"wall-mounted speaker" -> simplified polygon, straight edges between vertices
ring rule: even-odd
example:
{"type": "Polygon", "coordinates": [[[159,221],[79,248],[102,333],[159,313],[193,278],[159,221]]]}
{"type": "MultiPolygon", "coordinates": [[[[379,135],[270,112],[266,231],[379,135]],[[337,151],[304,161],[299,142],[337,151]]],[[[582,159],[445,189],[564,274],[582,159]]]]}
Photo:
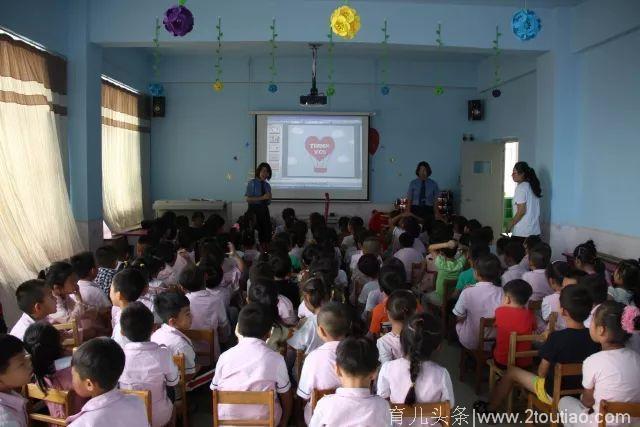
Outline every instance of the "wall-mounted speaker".
{"type": "Polygon", "coordinates": [[[468,121],[478,121],[483,120],[484,111],[483,110],[482,100],[468,100],[468,121]]]}
{"type": "Polygon", "coordinates": [[[152,117],[164,117],[165,115],[165,108],[166,98],[163,96],[154,96],[152,99],[152,117]]]}

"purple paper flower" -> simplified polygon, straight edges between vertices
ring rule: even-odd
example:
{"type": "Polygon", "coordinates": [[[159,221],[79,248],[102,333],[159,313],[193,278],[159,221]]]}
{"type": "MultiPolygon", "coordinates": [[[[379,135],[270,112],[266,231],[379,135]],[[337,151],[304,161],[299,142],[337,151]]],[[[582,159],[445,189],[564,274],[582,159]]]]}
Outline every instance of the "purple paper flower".
{"type": "Polygon", "coordinates": [[[194,19],[193,15],[189,9],[182,5],[177,5],[168,9],[165,13],[163,23],[167,31],[171,33],[175,36],[183,36],[192,31],[194,24],[194,19]]]}

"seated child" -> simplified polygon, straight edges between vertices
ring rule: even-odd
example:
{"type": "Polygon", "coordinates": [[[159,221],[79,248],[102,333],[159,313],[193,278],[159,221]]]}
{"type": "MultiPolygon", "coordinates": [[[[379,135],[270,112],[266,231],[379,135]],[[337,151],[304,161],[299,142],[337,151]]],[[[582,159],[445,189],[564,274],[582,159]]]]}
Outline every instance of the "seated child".
{"type": "Polygon", "coordinates": [[[192,322],[192,318],[189,299],[181,292],[175,290],[163,292],[157,295],[154,301],[154,307],[156,312],[163,322],[162,326],[151,335],[151,341],[159,345],[167,347],[173,355],[183,354],[185,359],[185,374],[188,379],[192,378],[198,370],[195,351],[192,341],[181,331],[191,329],[192,322]]]}
{"type": "Polygon", "coordinates": [[[56,301],[53,295],[51,288],[46,285],[44,281],[35,279],[36,280],[29,280],[21,284],[16,290],[16,299],[18,307],[23,313],[9,333],[23,341],[25,331],[29,326],[37,321],[43,320],[47,320],[48,316],[56,312],[56,301]]]}
{"type": "Polygon", "coordinates": [[[300,303],[300,293],[297,285],[289,280],[292,268],[292,264],[288,253],[277,252],[271,255],[269,259],[269,262],[272,268],[274,276],[274,282],[279,294],[285,296],[296,308],[300,303]]]}
{"type": "Polygon", "coordinates": [[[291,244],[292,248],[289,252],[289,256],[296,259],[298,264],[301,266],[297,269],[293,269],[297,272],[302,268],[302,254],[304,250],[306,242],[306,235],[308,231],[308,227],[304,221],[298,221],[294,224],[294,228],[291,234],[291,244]]]}
{"type": "Polygon", "coordinates": [[[117,253],[115,248],[110,245],[105,245],[97,249],[95,253],[96,262],[98,267],[98,271],[94,281],[98,288],[102,290],[105,295],[109,296],[109,291],[113,278],[117,272],[116,268],[117,264],[117,253]]]}
{"type": "Polygon", "coordinates": [[[523,245],[525,249],[525,255],[521,260],[520,264],[526,271],[530,271],[529,252],[538,244],[543,242],[538,235],[533,235],[528,237],[523,241],[523,245]]]}
{"type": "Polygon", "coordinates": [[[463,269],[467,261],[466,257],[462,255],[456,256],[457,248],[457,244],[453,239],[446,242],[433,244],[429,246],[429,250],[435,257],[435,265],[437,272],[435,290],[430,292],[425,295],[426,301],[437,306],[442,306],[445,290],[444,288],[446,280],[457,280],[460,273],[463,269]]]}
{"type": "Polygon", "coordinates": [[[561,308],[559,300],[561,290],[563,286],[564,279],[566,275],[570,274],[570,266],[565,262],[561,261],[557,261],[552,263],[546,268],[545,275],[551,288],[555,291],[553,294],[544,297],[541,304],[541,319],[548,324],[551,313],[556,312],[557,314],[557,319],[555,327],[555,330],[560,330],[565,328],[564,320],[561,316],[561,308]]]}
{"type": "Polygon", "coordinates": [[[350,263],[351,257],[358,249],[356,246],[355,237],[358,232],[364,229],[364,220],[358,216],[354,216],[349,219],[348,228],[349,236],[344,237],[341,244],[341,248],[344,253],[344,261],[347,265],[350,263]]]}
{"type": "Polygon", "coordinates": [[[306,424],[310,422],[312,412],[310,400],[313,389],[333,389],[340,386],[340,381],[336,373],[336,350],[340,341],[352,333],[351,329],[355,315],[346,304],[335,302],[331,302],[324,305],[318,313],[318,334],[324,343],[308,354],[304,361],[297,389],[297,394],[306,404],[304,408],[304,419],[306,424]]]}
{"type": "Polygon", "coordinates": [[[501,305],[503,297],[503,291],[500,285],[501,268],[499,259],[491,254],[480,257],[474,267],[475,275],[478,283],[463,290],[452,312],[457,317],[456,329],[461,346],[474,351],[478,346],[478,330],[481,318],[493,318],[495,314],[495,309],[501,305]]]}
{"type": "Polygon", "coordinates": [[[341,246],[342,246],[343,239],[350,235],[348,228],[350,217],[346,216],[341,216],[338,220],[338,240],[341,246]]]}
{"type": "Polygon", "coordinates": [[[459,215],[455,215],[452,221],[453,227],[453,240],[459,241],[459,240],[464,233],[464,229],[467,222],[467,219],[463,216],[459,215]]]}
{"type": "Polygon", "coordinates": [[[522,259],[525,255],[525,249],[521,242],[516,240],[511,240],[506,245],[504,249],[504,262],[507,268],[505,272],[502,274],[501,281],[502,287],[511,280],[522,279],[523,275],[529,271],[529,269],[522,266],[521,263],[522,259]]]}
{"type": "Polygon", "coordinates": [[[387,362],[403,357],[400,339],[401,333],[407,320],[414,315],[417,309],[417,301],[415,296],[411,291],[405,290],[395,290],[388,298],[386,304],[386,308],[391,326],[391,331],[378,338],[376,343],[379,353],[379,360],[382,365],[387,362]]]}
{"type": "MultiPolygon", "coordinates": [[[[86,306],[83,301],[78,285],[78,279],[71,265],[65,262],[54,262],[47,270],[44,278],[46,285],[52,289],[56,302],[56,312],[48,316],[48,320],[52,323],[66,323],[74,319],[80,323],[81,318],[85,315],[86,306]]],[[[42,278],[44,272],[41,272],[39,277],[42,278]]]]}
{"type": "Polygon", "coordinates": [[[378,354],[374,343],[370,339],[362,337],[358,338],[350,337],[341,341],[336,350],[336,372],[342,386],[337,389],[335,394],[325,396],[319,400],[308,427],[332,426],[351,427],[365,426],[370,427],[387,427],[390,423],[390,404],[381,397],[371,394],[370,387],[371,383],[375,377],[378,365],[378,354]]]}
{"type": "Polygon", "coordinates": [[[529,265],[531,270],[523,274],[522,279],[531,285],[533,292],[531,297],[531,301],[541,301],[544,297],[553,293],[553,289],[550,287],[545,274],[546,269],[550,262],[551,254],[551,248],[545,243],[540,243],[529,250],[529,265]]]}
{"type": "Polygon", "coordinates": [[[317,332],[317,314],[324,304],[329,301],[329,296],[327,286],[322,278],[318,277],[312,277],[304,282],[301,287],[303,295],[303,302],[307,308],[312,314],[300,321],[298,328],[293,335],[287,342],[294,350],[304,350],[305,354],[309,353],[322,345],[323,343],[317,332]]]}
{"type": "MultiPolygon", "coordinates": [[[[221,355],[217,363],[214,376],[210,386],[211,390],[254,391],[276,390],[277,395],[275,409],[275,419],[277,424],[282,427],[286,427],[292,410],[292,396],[287,368],[283,357],[266,345],[265,341],[269,335],[274,321],[273,315],[266,306],[255,303],[245,305],[239,314],[238,325],[238,331],[242,337],[236,346],[232,347],[221,355]]],[[[220,419],[254,419],[265,418],[267,409],[263,406],[235,405],[218,405],[220,419]]]]}
{"type": "Polygon", "coordinates": [[[255,249],[256,243],[254,230],[247,230],[242,233],[241,240],[242,245],[243,249],[243,259],[245,263],[249,266],[260,257],[260,252],[255,249]]]}
{"type": "Polygon", "coordinates": [[[173,362],[171,350],[154,342],[150,341],[154,322],[153,314],[142,302],[132,302],[122,312],[120,322],[122,329],[122,333],[129,341],[123,348],[125,355],[125,366],[119,380],[120,389],[151,390],[153,427],[162,427],[170,423],[174,417],[174,407],[167,394],[167,386],[172,387],[178,384],[180,378],[177,366],[173,362]]]}
{"type": "Polygon", "coordinates": [[[420,270],[424,261],[424,256],[413,247],[414,239],[412,236],[405,232],[399,236],[399,242],[401,249],[398,250],[393,256],[398,259],[403,263],[405,270],[407,279],[409,283],[416,283],[418,274],[414,274],[414,270],[420,270]]]}
{"type": "MultiPolygon", "coordinates": [[[[496,343],[493,352],[493,358],[497,367],[506,368],[508,362],[509,342],[511,333],[515,332],[519,335],[527,335],[532,334],[536,330],[537,324],[535,315],[532,311],[528,309],[527,305],[532,293],[531,286],[525,281],[521,279],[517,279],[509,282],[504,286],[503,291],[504,295],[502,305],[495,310],[496,343]]],[[[531,365],[532,361],[530,358],[519,358],[515,361],[517,366],[524,367],[531,365]]],[[[531,348],[531,342],[522,342],[517,344],[516,351],[529,351],[531,348]]]]}
{"type": "MultiPolygon", "coordinates": [[[[584,389],[580,400],[574,397],[563,397],[559,404],[559,410],[566,413],[569,417],[578,415],[588,417],[588,423],[584,423],[583,418],[579,419],[580,423],[564,423],[565,427],[584,426],[596,426],[599,412],[600,402],[604,400],[615,402],[640,402],[640,354],[625,346],[631,335],[640,331],[640,311],[637,307],[624,305],[614,301],[605,301],[599,306],[594,315],[589,331],[592,340],[600,344],[602,350],[586,358],[583,363],[582,376],[582,385],[584,389]]],[[[633,426],[637,423],[639,419],[631,419],[633,426]]]]}
{"type": "Polygon", "coordinates": [[[284,209],[281,214],[282,220],[283,220],[283,224],[278,225],[275,230],[275,234],[286,232],[291,232],[296,221],[297,221],[296,214],[294,209],[289,207],[284,209]]]}
{"type": "Polygon", "coordinates": [[[372,254],[363,255],[358,261],[357,269],[360,273],[360,278],[364,283],[357,298],[358,306],[360,306],[364,309],[368,297],[371,292],[380,289],[378,279],[380,268],[380,263],[377,257],[372,254]]]}
{"type": "Polygon", "coordinates": [[[608,293],[615,301],[620,302],[626,305],[630,304],[635,293],[640,292],[640,263],[636,260],[630,259],[628,260],[624,260],[619,263],[613,275],[612,286],[609,286],[608,293]]]}
{"type": "Polygon", "coordinates": [[[362,256],[367,255],[373,255],[377,259],[379,264],[382,263],[381,253],[382,251],[380,240],[370,232],[364,230],[360,234],[359,239],[362,239],[362,250],[360,254],[356,254],[351,257],[351,261],[349,267],[352,283],[366,283],[366,277],[362,275],[358,267],[358,263],[362,256]]]}
{"type": "Polygon", "coordinates": [[[111,303],[109,299],[98,287],[94,281],[97,275],[97,270],[94,257],[91,252],[83,252],[70,257],[70,263],[74,272],[78,278],[77,284],[84,303],[89,307],[94,309],[99,312],[109,312],[111,307],[111,303]]]}
{"type": "Polygon", "coordinates": [[[146,280],[143,274],[140,270],[132,268],[126,268],[118,273],[113,279],[110,294],[110,298],[113,305],[112,314],[112,327],[113,325],[112,339],[122,346],[129,342],[127,338],[122,335],[120,320],[122,309],[139,299],[148,285],[146,280]]]}
{"type": "Polygon", "coordinates": [[[609,277],[604,263],[599,257],[594,241],[590,240],[577,246],[576,247],[573,252],[574,262],[576,268],[582,270],[588,274],[593,275],[602,275],[608,282],[609,277]]]}
{"type": "Polygon", "coordinates": [[[590,327],[594,314],[599,306],[601,304],[607,300],[608,296],[608,286],[604,276],[588,274],[578,279],[578,285],[586,289],[590,296],[593,304],[593,308],[589,316],[585,321],[585,327],[590,327]]]}
{"type": "MultiPolygon", "coordinates": [[[[379,280],[382,300],[371,310],[371,315],[369,331],[372,335],[376,336],[380,334],[382,329],[382,324],[389,321],[388,315],[386,309],[386,303],[388,298],[394,291],[403,289],[407,291],[408,287],[406,280],[404,267],[399,260],[395,259],[398,265],[385,265],[381,268],[379,280]]],[[[369,296],[369,298],[375,297],[372,291],[369,296]]]]}
{"type": "MultiPolygon", "coordinates": [[[[600,350],[600,346],[590,339],[589,330],[584,327],[583,323],[591,309],[591,301],[586,291],[574,285],[570,285],[562,289],[560,296],[560,301],[562,316],[565,320],[566,328],[559,331],[552,332],[539,350],[541,361],[536,375],[524,369],[514,366],[509,367],[506,373],[499,382],[492,394],[489,403],[478,401],[473,405],[477,412],[492,412],[496,411],[512,389],[513,385],[517,384],[533,393],[544,403],[551,404],[554,386],[555,364],[583,363],[586,358],[600,350]]],[[[561,387],[566,390],[580,388],[581,376],[569,376],[563,378],[561,387]]]]}
{"type": "Polygon", "coordinates": [[[142,400],[137,396],[124,394],[117,388],[119,379],[125,366],[125,354],[120,346],[110,338],[94,338],[82,344],[73,354],[71,363],[72,369],[72,382],[75,393],[82,398],[90,399],[82,408],[80,412],[68,418],[67,422],[69,426],[78,427],[149,426],[146,409],[142,400]]]}
{"type": "Polygon", "coordinates": [[[468,253],[468,257],[470,268],[461,272],[458,278],[455,290],[454,297],[458,295],[467,287],[476,283],[474,271],[474,265],[481,256],[490,254],[489,246],[482,244],[472,244],[469,248],[468,253]]]}
{"type": "Polygon", "coordinates": [[[177,254],[176,249],[173,243],[166,241],[161,241],[156,248],[156,254],[161,260],[164,266],[157,276],[157,278],[166,286],[170,286],[178,284],[178,273],[173,269],[177,259],[177,254]]]}
{"type": "Polygon", "coordinates": [[[28,401],[22,395],[15,391],[30,383],[33,371],[31,361],[29,355],[25,352],[23,344],[21,340],[12,335],[0,334],[0,425],[12,427],[25,427],[29,426],[26,407],[28,401]]]}
{"type": "MultiPolygon", "coordinates": [[[[496,254],[501,262],[501,266],[505,269],[509,266],[506,265],[505,258],[505,250],[508,243],[512,241],[509,237],[502,236],[496,240],[496,254]]],[[[524,251],[524,246],[523,249],[524,251]]]]}
{"type": "Polygon", "coordinates": [[[70,391],[70,404],[66,413],[64,405],[46,402],[50,415],[59,418],[78,413],[88,399],[80,397],[73,392],[71,365],[71,357],[66,357],[61,343],[62,339],[60,332],[46,321],[38,321],[27,328],[24,337],[25,350],[30,354],[35,381],[43,393],[47,393],[49,387],[57,390],[70,391]]]}

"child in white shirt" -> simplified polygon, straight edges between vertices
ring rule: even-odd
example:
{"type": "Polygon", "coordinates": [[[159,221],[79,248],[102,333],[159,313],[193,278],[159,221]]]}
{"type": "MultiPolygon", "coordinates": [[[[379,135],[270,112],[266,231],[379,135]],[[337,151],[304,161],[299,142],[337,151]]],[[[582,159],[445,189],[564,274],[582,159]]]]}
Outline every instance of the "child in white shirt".
{"type": "Polygon", "coordinates": [[[570,272],[570,268],[566,262],[559,261],[549,264],[545,272],[545,275],[551,288],[555,291],[553,294],[544,297],[541,304],[541,319],[548,324],[551,313],[555,312],[557,315],[555,330],[560,330],[565,329],[566,325],[562,316],[561,317],[560,294],[563,287],[564,277],[570,272]]]}
{"type": "Polygon", "coordinates": [[[550,262],[551,254],[551,248],[545,243],[540,243],[529,250],[529,263],[531,271],[524,273],[522,279],[526,281],[532,287],[533,291],[530,301],[541,301],[544,297],[553,293],[553,289],[550,287],[545,274],[545,271],[550,262]]]}
{"type": "Polygon", "coordinates": [[[30,358],[25,351],[23,344],[21,340],[12,335],[0,334],[0,425],[4,426],[21,427],[27,427],[28,421],[26,408],[27,400],[20,394],[15,391],[15,389],[20,389],[31,381],[33,371],[30,358]]]}
{"type": "Polygon", "coordinates": [[[613,275],[612,286],[609,286],[608,293],[615,301],[625,304],[630,304],[633,299],[634,292],[640,289],[640,263],[636,260],[630,259],[628,260],[624,260],[619,263],[613,275]]]}
{"type": "Polygon", "coordinates": [[[9,333],[22,341],[26,329],[32,324],[40,320],[46,320],[49,315],[55,313],[56,309],[56,301],[53,295],[51,288],[47,286],[43,280],[33,279],[35,280],[29,280],[21,284],[16,290],[16,299],[18,307],[23,313],[9,333]]]}
{"type": "Polygon", "coordinates": [[[530,270],[528,268],[521,265],[522,258],[525,256],[525,250],[523,245],[518,241],[509,241],[504,248],[503,260],[507,267],[506,271],[502,274],[501,281],[502,286],[512,280],[521,279],[524,274],[530,270]]]}
{"type": "Polygon", "coordinates": [[[305,354],[309,353],[322,345],[323,343],[317,332],[317,314],[323,305],[328,301],[329,297],[327,287],[323,279],[319,277],[313,277],[306,280],[302,286],[303,298],[303,302],[305,306],[312,314],[299,323],[299,328],[288,341],[289,346],[296,350],[304,350],[305,354]]]}
{"type": "MultiPolygon", "coordinates": [[[[362,286],[357,297],[358,306],[363,309],[367,301],[367,297],[372,291],[381,289],[379,287],[378,277],[380,268],[380,264],[376,256],[372,254],[366,254],[361,257],[358,262],[357,269],[360,273],[360,278],[362,286]]],[[[357,292],[357,286],[354,286],[354,292],[357,292]]]]}
{"type": "Polygon", "coordinates": [[[400,340],[400,336],[406,321],[415,314],[417,307],[417,300],[415,296],[411,291],[405,290],[395,290],[388,298],[386,304],[386,309],[391,325],[391,331],[378,338],[376,343],[379,353],[379,360],[381,364],[395,360],[403,356],[400,340]]]}
{"type": "Polygon", "coordinates": [[[401,248],[394,255],[394,257],[400,260],[404,265],[408,282],[413,284],[417,279],[418,275],[413,273],[416,270],[420,270],[424,261],[424,256],[417,250],[413,246],[415,240],[412,236],[405,232],[399,236],[399,241],[401,248]]]}

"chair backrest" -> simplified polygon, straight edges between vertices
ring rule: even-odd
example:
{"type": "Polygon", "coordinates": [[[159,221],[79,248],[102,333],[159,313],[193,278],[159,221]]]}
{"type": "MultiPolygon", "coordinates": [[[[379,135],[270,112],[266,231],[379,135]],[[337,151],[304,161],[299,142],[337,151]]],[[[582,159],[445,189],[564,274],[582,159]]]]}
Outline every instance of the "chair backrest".
{"type": "Polygon", "coordinates": [[[549,333],[553,333],[556,329],[558,318],[558,312],[554,311],[549,315],[548,321],[548,325],[547,329],[549,333]]]}
{"type": "Polygon", "coordinates": [[[315,408],[319,400],[323,397],[327,395],[335,394],[336,389],[334,388],[332,389],[312,389],[311,398],[311,403],[312,413],[315,408]]]}
{"type": "MultiPolygon", "coordinates": [[[[601,400],[599,410],[600,416],[599,427],[606,427],[607,421],[607,414],[628,414],[629,417],[634,418],[640,417],[640,402],[612,402],[604,400],[601,400]]],[[[613,423],[615,421],[626,424],[630,422],[628,419],[619,418],[618,420],[615,420],[615,416],[611,418],[613,423]]]]}
{"type": "Polygon", "coordinates": [[[510,334],[509,344],[508,361],[508,365],[515,365],[517,359],[522,358],[527,358],[534,357],[538,355],[538,350],[534,349],[522,351],[517,351],[517,344],[523,342],[544,342],[546,335],[542,334],[518,335],[515,331],[510,334]]]}
{"type": "Polygon", "coordinates": [[[120,389],[121,392],[125,394],[134,395],[140,398],[143,402],[145,406],[149,423],[152,424],[152,409],[151,392],[148,390],[138,390],[124,389],[120,389]]]}
{"type": "Polygon", "coordinates": [[[43,414],[32,412],[28,414],[30,420],[42,422],[62,426],[66,426],[66,419],[69,415],[70,396],[68,391],[49,388],[45,394],[38,385],[34,383],[31,383],[26,385],[25,393],[27,398],[62,405],[64,409],[65,418],[58,418],[43,414]]]}
{"type": "Polygon", "coordinates": [[[443,426],[451,426],[451,408],[449,400],[444,402],[418,403],[413,405],[397,404],[391,404],[390,414],[392,419],[395,413],[396,416],[400,415],[403,420],[413,419],[414,418],[421,421],[429,418],[428,425],[436,425],[439,423],[443,426]]]}
{"type": "Polygon", "coordinates": [[[495,338],[491,336],[491,334],[486,330],[495,328],[495,318],[486,318],[482,317],[480,321],[478,332],[478,344],[477,351],[484,352],[485,343],[495,341],[495,338]]]}
{"type": "Polygon", "coordinates": [[[228,425],[239,426],[262,426],[275,427],[275,393],[273,390],[267,391],[228,391],[212,390],[213,408],[213,427],[228,425]],[[265,405],[268,409],[268,418],[259,420],[253,419],[228,419],[223,420],[219,419],[218,404],[247,405],[265,405]]]}
{"type": "Polygon", "coordinates": [[[177,386],[180,396],[182,400],[182,404],[180,407],[181,417],[182,415],[183,426],[188,427],[188,406],[186,403],[187,392],[186,381],[186,377],[185,358],[184,354],[180,353],[173,356],[173,361],[177,367],[180,375],[180,380],[177,386]]]}
{"type": "Polygon", "coordinates": [[[75,319],[74,319],[69,322],[65,323],[53,324],[54,328],[71,336],[64,339],[62,343],[63,347],[77,347],[81,344],[79,334],[77,323],[75,319]]]}
{"type": "Polygon", "coordinates": [[[574,389],[562,389],[562,378],[566,376],[574,376],[582,374],[582,363],[565,364],[557,363],[554,369],[554,375],[553,394],[552,399],[553,403],[556,407],[561,397],[569,395],[579,395],[583,390],[582,388],[574,389]]]}
{"type": "Polygon", "coordinates": [[[197,356],[204,356],[208,357],[212,365],[214,364],[215,344],[215,335],[213,330],[199,330],[192,329],[188,330],[181,330],[182,333],[189,338],[192,342],[207,342],[207,350],[205,351],[198,349],[199,346],[195,345],[194,348],[197,356]]]}

